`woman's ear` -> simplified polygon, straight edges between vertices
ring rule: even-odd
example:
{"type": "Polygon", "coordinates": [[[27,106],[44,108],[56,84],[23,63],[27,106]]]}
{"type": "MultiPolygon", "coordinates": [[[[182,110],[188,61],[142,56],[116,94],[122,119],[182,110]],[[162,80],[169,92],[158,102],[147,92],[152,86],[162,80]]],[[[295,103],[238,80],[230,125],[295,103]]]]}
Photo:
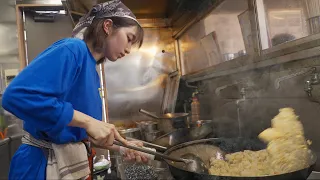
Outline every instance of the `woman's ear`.
{"type": "Polygon", "coordinates": [[[111,34],[113,23],[114,22],[110,19],[106,19],[103,24],[103,28],[104,30],[107,35],[111,34]]]}

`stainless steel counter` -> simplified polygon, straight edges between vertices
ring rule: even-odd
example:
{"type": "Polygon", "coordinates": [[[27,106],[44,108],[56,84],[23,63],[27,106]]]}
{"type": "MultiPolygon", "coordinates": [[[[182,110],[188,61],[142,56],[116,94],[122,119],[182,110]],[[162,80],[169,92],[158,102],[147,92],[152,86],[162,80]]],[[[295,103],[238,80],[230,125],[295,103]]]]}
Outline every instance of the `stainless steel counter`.
{"type": "Polygon", "coordinates": [[[320,172],[313,171],[309,177],[308,180],[319,180],[320,178],[320,172]]]}

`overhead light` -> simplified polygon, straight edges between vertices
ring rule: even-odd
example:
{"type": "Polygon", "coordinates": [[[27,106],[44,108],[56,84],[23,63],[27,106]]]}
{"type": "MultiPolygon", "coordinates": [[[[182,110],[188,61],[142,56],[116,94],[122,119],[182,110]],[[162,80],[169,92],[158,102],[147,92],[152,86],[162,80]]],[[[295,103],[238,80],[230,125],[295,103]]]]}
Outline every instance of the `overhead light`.
{"type": "Polygon", "coordinates": [[[58,11],[35,11],[36,13],[41,14],[61,14],[65,15],[66,13],[66,11],[64,10],[60,10],[58,11]]]}
{"type": "Polygon", "coordinates": [[[61,4],[62,6],[62,0],[47,0],[49,4],[61,4]]]}
{"type": "Polygon", "coordinates": [[[282,20],[286,18],[275,16],[270,16],[275,19],[282,20]]]}

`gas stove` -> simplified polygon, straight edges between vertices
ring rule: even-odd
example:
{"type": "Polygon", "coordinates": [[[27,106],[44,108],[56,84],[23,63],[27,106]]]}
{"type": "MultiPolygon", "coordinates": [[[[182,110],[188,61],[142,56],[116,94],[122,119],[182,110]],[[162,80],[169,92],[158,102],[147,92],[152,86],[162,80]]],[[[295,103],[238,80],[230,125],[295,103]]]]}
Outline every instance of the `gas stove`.
{"type": "MultiPolygon", "coordinates": [[[[115,168],[111,168],[111,173],[109,174],[108,175],[107,171],[103,171],[99,173],[94,176],[94,180],[102,179],[105,180],[121,180],[121,179],[117,177],[117,170],[115,168]],[[100,176],[100,178],[97,177],[100,176]]],[[[320,178],[320,172],[313,171],[310,175],[308,179],[306,180],[319,180],[320,178]]]]}

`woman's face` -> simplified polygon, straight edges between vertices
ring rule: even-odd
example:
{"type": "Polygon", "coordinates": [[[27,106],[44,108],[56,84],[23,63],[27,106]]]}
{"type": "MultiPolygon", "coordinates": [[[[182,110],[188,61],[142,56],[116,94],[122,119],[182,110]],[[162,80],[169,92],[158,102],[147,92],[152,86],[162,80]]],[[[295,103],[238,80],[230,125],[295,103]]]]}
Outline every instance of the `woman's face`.
{"type": "Polygon", "coordinates": [[[112,27],[112,21],[106,20],[103,27],[105,32],[108,36],[106,39],[104,46],[104,56],[111,61],[115,61],[120,58],[124,57],[127,54],[129,54],[131,49],[132,43],[136,37],[135,35],[137,30],[137,26],[125,27],[114,29],[112,27]]]}

